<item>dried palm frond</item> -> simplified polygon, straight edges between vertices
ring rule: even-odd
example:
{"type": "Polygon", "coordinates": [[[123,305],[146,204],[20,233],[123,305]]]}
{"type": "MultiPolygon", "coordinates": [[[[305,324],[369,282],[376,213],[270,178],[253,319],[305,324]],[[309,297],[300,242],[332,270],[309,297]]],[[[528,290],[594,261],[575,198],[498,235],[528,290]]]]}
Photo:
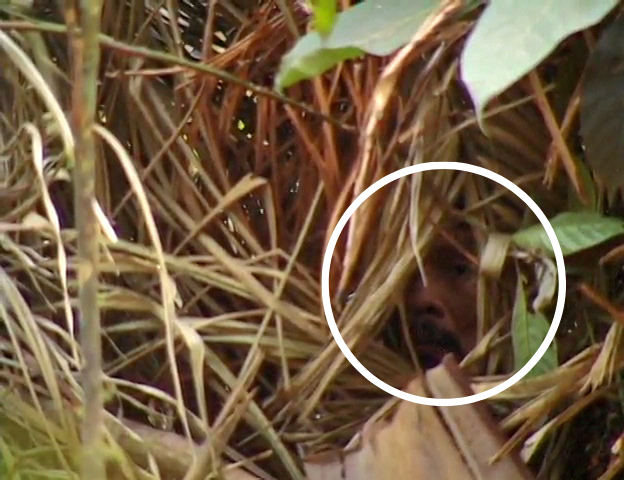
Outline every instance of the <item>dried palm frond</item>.
{"type": "MultiPolygon", "coordinates": [[[[193,464],[194,475],[243,470],[260,478],[303,478],[302,454],[345,445],[388,398],[350,367],[331,336],[321,305],[320,271],[327,240],[348,205],[373,182],[400,168],[424,162],[461,161],[488,168],[516,182],[551,216],[579,201],[576,173],[568,165],[575,123],[568,116],[554,132],[549,102],[562,101],[570,113],[575,99],[546,83],[544,70],[562,54],[558,52],[493,102],[479,125],[460,80],[457,59],[474,19],[457,20],[452,2],[436,13],[402,50],[386,58],[363,56],[289,89],[288,99],[269,90],[281,58],[295,42],[294,28],[306,25],[304,9],[264,2],[223,1],[193,4],[110,0],[105,3],[102,19],[102,59],[98,89],[96,187],[100,250],[98,304],[101,311],[108,458],[116,478],[179,478],[193,464]],[[161,459],[162,451],[182,451],[193,443],[200,447],[161,459]]],[[[73,109],[66,30],[56,3],[44,4],[24,14],[7,13],[0,21],[0,50],[14,52],[0,60],[0,471],[53,471],[70,478],[77,471],[81,401],[76,230],[70,150],[74,139],[66,114],[73,109]]],[[[479,392],[507,379],[512,369],[509,327],[516,281],[508,235],[535,221],[523,202],[489,179],[446,169],[403,178],[376,192],[355,214],[336,245],[330,278],[334,314],[342,336],[364,366],[385,382],[401,388],[418,370],[412,358],[387,347],[379,339],[393,310],[401,307],[401,295],[445,221],[463,215],[483,248],[480,267],[488,273],[479,286],[479,346],[465,361],[480,372],[472,386],[479,392]]],[[[598,310],[589,299],[571,293],[557,341],[568,345],[557,369],[540,377],[525,379],[488,402],[511,437],[507,449],[522,447],[535,470],[567,472],[563,450],[584,418],[600,418],[595,402],[607,402],[609,442],[624,430],[624,415],[620,410],[621,335],[610,311],[598,310]]],[[[589,260],[570,261],[569,292],[582,280],[609,298],[610,273],[597,267],[600,253],[589,252],[589,260]]],[[[603,466],[609,462],[611,445],[589,439],[603,466]]]]}

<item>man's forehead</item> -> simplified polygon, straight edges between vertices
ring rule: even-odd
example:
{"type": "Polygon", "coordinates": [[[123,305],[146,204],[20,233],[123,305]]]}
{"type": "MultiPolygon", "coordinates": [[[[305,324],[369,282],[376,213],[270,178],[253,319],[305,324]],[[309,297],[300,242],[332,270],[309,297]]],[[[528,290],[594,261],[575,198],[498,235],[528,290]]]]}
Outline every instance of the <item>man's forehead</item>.
{"type": "Polygon", "coordinates": [[[470,252],[474,251],[476,244],[476,238],[470,225],[464,221],[457,221],[440,227],[437,234],[433,239],[430,248],[430,254],[443,253],[455,253],[465,249],[470,252]]]}

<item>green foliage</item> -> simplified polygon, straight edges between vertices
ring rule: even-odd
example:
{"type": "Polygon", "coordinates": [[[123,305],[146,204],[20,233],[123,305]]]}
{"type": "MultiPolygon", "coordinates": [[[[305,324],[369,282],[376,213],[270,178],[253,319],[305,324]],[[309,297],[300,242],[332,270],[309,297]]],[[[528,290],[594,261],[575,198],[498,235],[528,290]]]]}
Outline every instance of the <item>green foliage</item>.
{"type": "Polygon", "coordinates": [[[312,2],[315,21],[315,27],[321,36],[325,37],[332,32],[336,18],[336,0],[315,0],[312,2]]]}
{"type": "Polygon", "coordinates": [[[587,162],[594,173],[598,175],[606,186],[616,188],[624,187],[624,138],[621,133],[624,128],[624,105],[619,101],[613,101],[624,97],[624,71],[620,67],[624,59],[624,17],[619,17],[602,34],[587,63],[580,107],[581,133],[586,149],[585,153],[587,162]]]}
{"type": "MultiPolygon", "coordinates": [[[[617,0],[594,0],[590,2],[577,0],[543,3],[518,0],[497,0],[490,3],[478,21],[467,42],[461,58],[462,76],[480,116],[489,100],[506,89],[538,65],[568,36],[601,21],[617,4],[617,0]]],[[[336,15],[336,0],[314,0],[312,4],[316,29],[301,38],[295,46],[283,59],[275,84],[279,91],[300,81],[319,75],[343,61],[354,58],[365,53],[382,56],[387,55],[406,44],[418,30],[424,21],[441,4],[434,0],[390,0],[385,2],[365,1],[336,15]]],[[[471,10],[481,2],[471,2],[465,11],[471,10]]]]}
{"type": "MultiPolygon", "coordinates": [[[[545,316],[540,312],[530,312],[527,307],[526,295],[522,283],[522,278],[518,279],[512,322],[512,340],[514,355],[514,362],[516,371],[524,367],[537,351],[547,335],[550,325],[545,316]]],[[[549,346],[544,355],[526,377],[535,377],[554,370],[558,365],[558,358],[556,345],[553,341],[549,346]]]]}
{"type": "MultiPolygon", "coordinates": [[[[345,60],[355,58],[365,53],[382,56],[388,55],[408,42],[435,8],[439,7],[439,0],[387,0],[383,2],[375,1],[365,1],[346,10],[338,15],[333,30],[325,38],[317,31],[311,32],[301,38],[292,50],[283,58],[275,84],[277,89],[282,90],[302,80],[311,78],[324,72],[345,60]]],[[[325,19],[321,19],[321,28],[326,29],[325,19]]],[[[320,6],[319,1],[315,14],[320,6]]]]}
{"type": "MultiPolygon", "coordinates": [[[[624,221],[614,218],[610,218],[594,212],[565,212],[552,219],[551,224],[559,242],[564,255],[570,255],[600,244],[618,235],[624,234],[624,221]]],[[[518,232],[513,236],[513,240],[519,247],[530,250],[540,250],[548,254],[553,255],[552,245],[544,228],[540,223],[518,232]]]]}
{"type": "Polygon", "coordinates": [[[546,2],[519,0],[497,0],[491,2],[478,21],[465,46],[461,60],[462,77],[474,102],[478,115],[481,115],[488,101],[502,92],[534,68],[554,50],[560,42],[573,33],[598,23],[618,4],[617,0],[562,0],[551,2],[546,2]]]}

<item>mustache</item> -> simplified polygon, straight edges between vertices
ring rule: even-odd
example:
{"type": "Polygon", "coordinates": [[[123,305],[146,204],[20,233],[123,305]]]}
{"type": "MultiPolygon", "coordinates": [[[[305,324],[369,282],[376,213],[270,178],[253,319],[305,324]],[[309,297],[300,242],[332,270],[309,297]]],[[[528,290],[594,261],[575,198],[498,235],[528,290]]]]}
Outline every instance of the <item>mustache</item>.
{"type": "Polygon", "coordinates": [[[416,345],[433,346],[440,348],[449,353],[453,353],[460,357],[464,357],[464,352],[458,337],[453,333],[437,325],[433,320],[426,318],[417,319],[411,327],[411,335],[416,345]]]}

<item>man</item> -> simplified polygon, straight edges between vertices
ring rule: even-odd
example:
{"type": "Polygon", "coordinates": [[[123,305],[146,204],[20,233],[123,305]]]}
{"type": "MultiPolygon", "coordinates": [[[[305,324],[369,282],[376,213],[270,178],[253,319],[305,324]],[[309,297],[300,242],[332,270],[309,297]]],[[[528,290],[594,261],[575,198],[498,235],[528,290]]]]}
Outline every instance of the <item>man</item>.
{"type": "MultiPolygon", "coordinates": [[[[468,226],[462,225],[448,230],[435,237],[423,260],[423,272],[417,272],[405,291],[406,306],[405,317],[409,340],[412,344],[421,366],[426,369],[436,366],[446,354],[453,353],[459,360],[472,350],[476,343],[477,316],[476,311],[477,278],[478,268],[477,261],[471,253],[474,249],[474,238],[468,226]]],[[[392,320],[392,330],[396,332],[396,322],[401,320],[396,315],[392,320]]],[[[404,342],[400,342],[400,348],[405,348],[404,342]]]]}

